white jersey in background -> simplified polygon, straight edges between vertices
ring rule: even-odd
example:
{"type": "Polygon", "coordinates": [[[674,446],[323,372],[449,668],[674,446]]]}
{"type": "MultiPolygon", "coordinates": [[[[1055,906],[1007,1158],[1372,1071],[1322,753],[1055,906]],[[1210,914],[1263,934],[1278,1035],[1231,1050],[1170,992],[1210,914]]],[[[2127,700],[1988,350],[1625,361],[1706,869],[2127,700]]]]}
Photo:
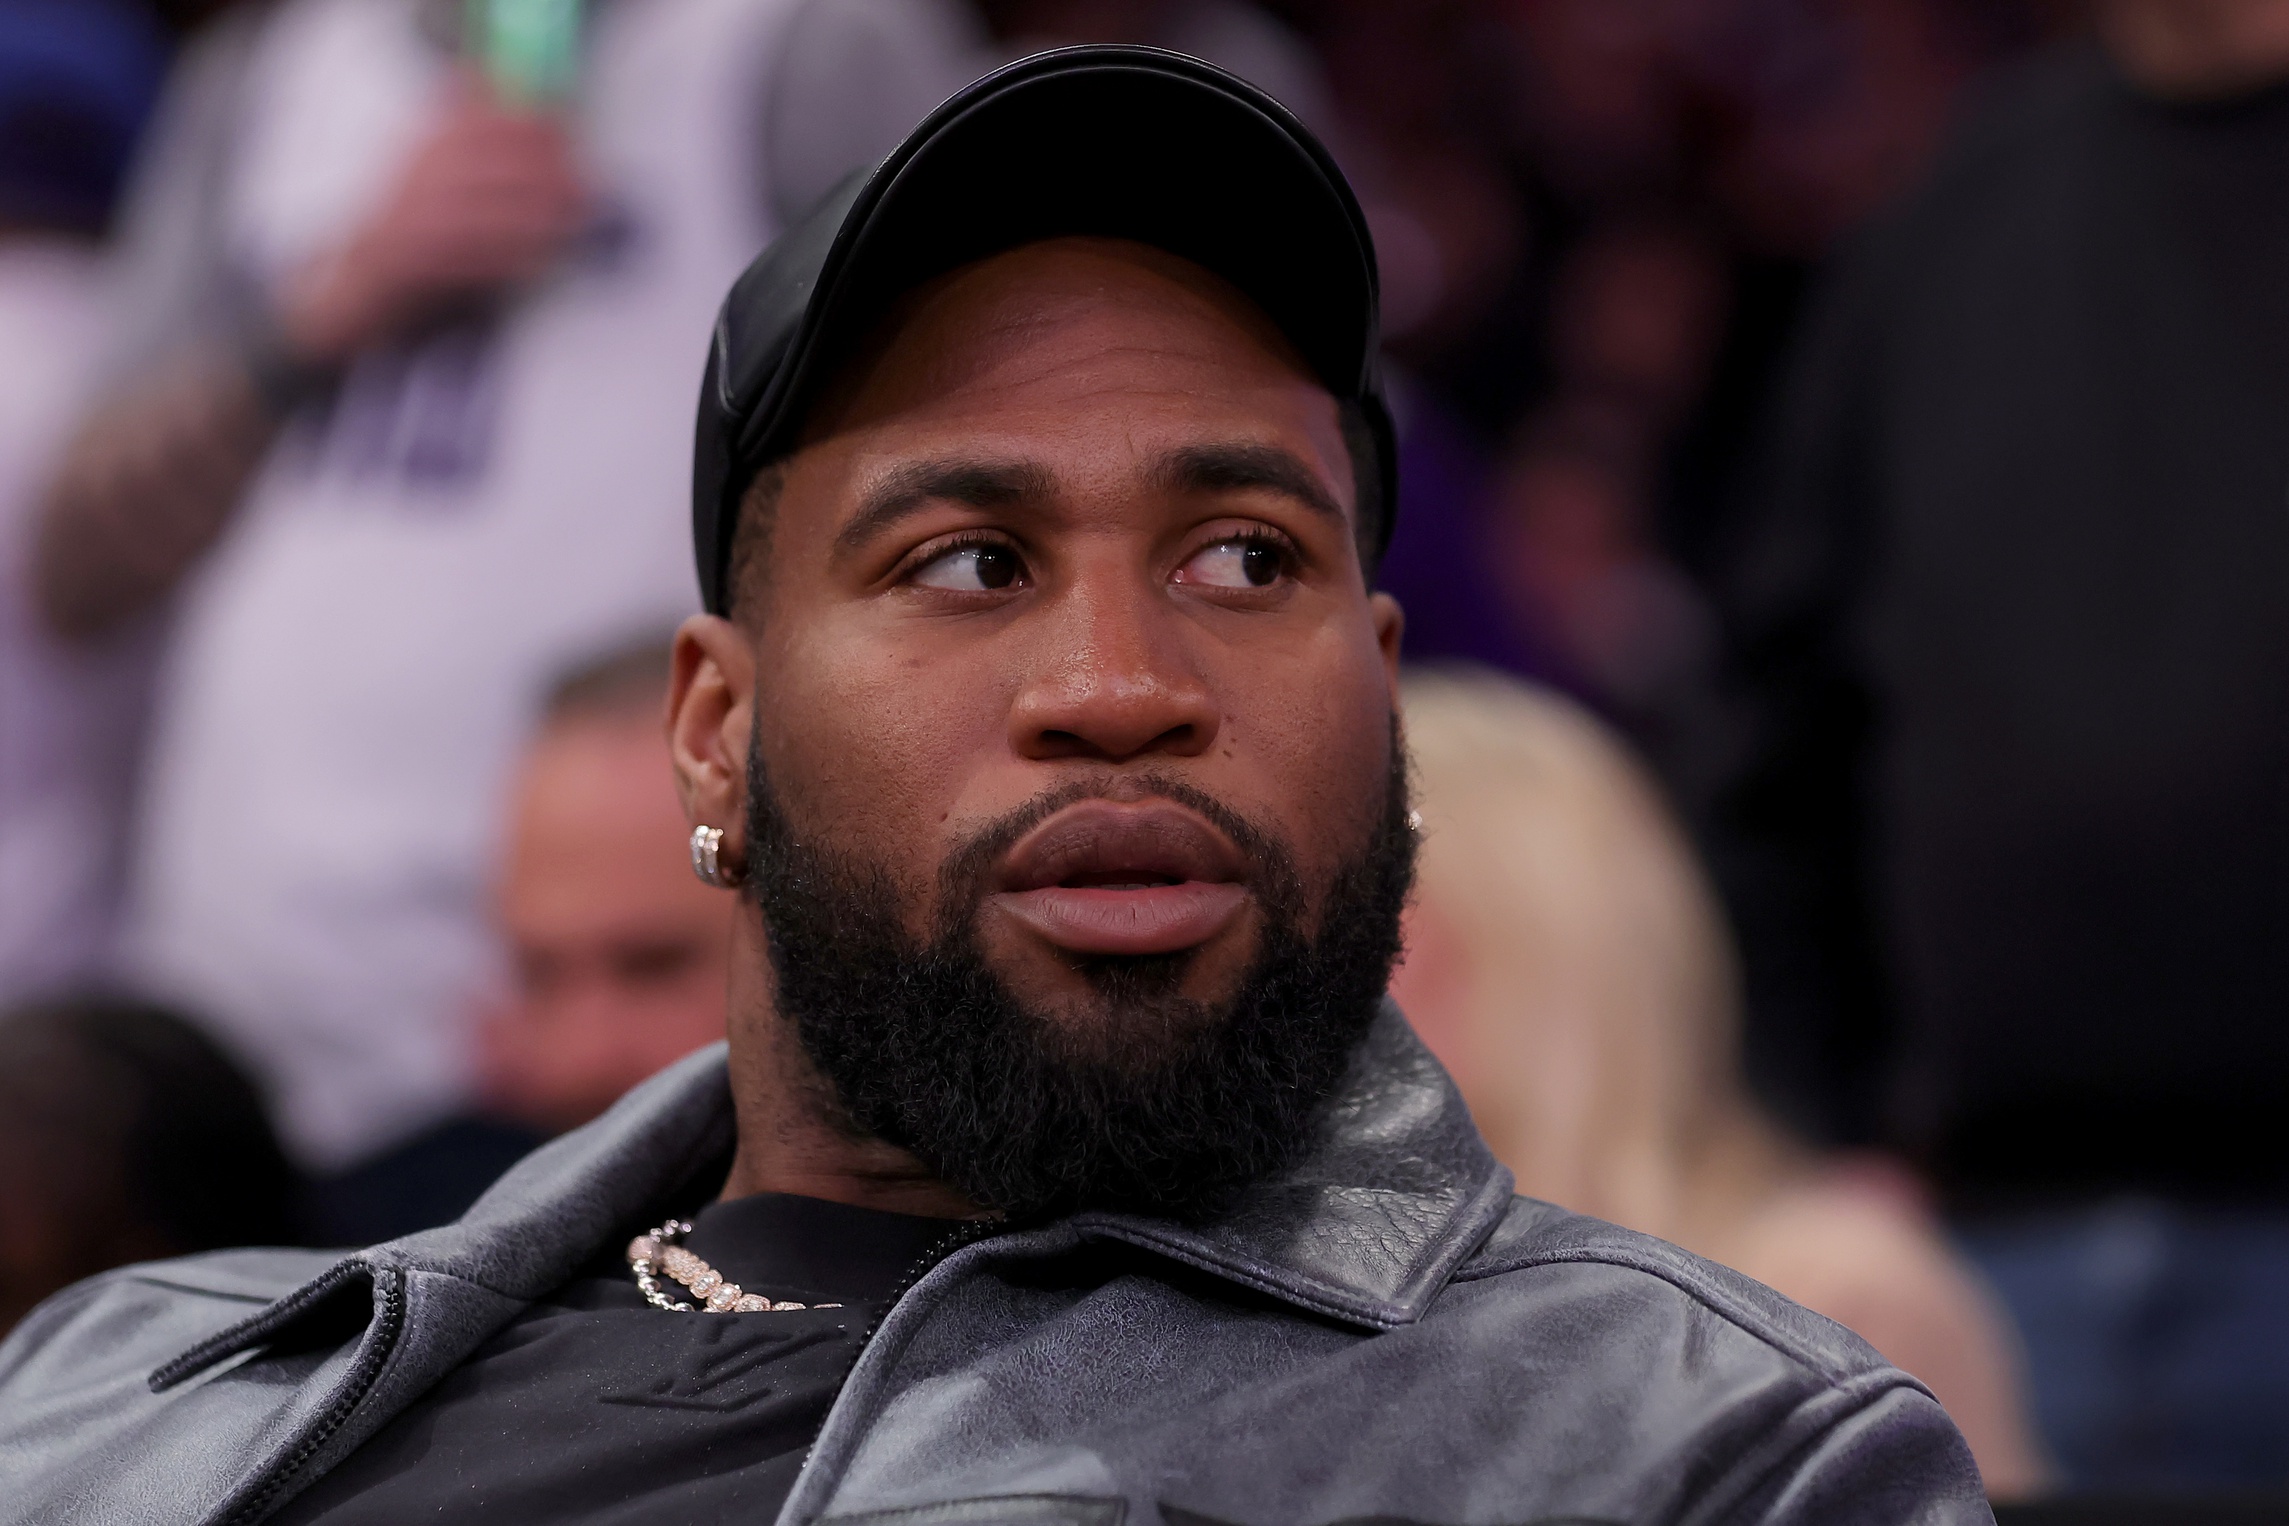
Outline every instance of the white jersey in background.
{"type": "MultiPolygon", "coordinates": [[[[696,607],[688,503],[693,406],[716,304],[786,210],[772,179],[817,183],[882,151],[970,73],[974,43],[959,10],[927,0],[598,0],[571,118],[602,213],[548,281],[492,313],[359,360],[331,405],[290,428],[218,549],[185,590],[156,715],[129,905],[128,960],[140,984],[208,1022],[267,1078],[289,1143],[312,1166],[337,1167],[393,1143],[466,1102],[468,1018],[496,969],[487,906],[510,771],[547,684],[567,666],[607,645],[671,625],[696,607]],[[824,126],[816,146],[765,142],[806,129],[772,105],[776,77],[790,69],[815,90],[804,55],[864,65],[852,88],[868,105],[824,126]]],[[[292,0],[252,38],[224,109],[203,253],[182,260],[265,281],[343,237],[384,191],[456,67],[412,0],[292,0]]]]}

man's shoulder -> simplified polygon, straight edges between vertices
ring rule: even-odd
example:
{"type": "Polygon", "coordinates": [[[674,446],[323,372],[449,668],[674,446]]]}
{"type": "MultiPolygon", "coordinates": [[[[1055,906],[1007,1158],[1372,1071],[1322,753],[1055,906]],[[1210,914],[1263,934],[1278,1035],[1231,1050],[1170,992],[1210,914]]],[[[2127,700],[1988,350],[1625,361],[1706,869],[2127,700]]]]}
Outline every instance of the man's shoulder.
{"type": "Polygon", "coordinates": [[[1854,1332],[1739,1273],[1655,1237],[1532,1199],[1519,1197],[1480,1249],[1457,1269],[1450,1282],[1460,1288],[1482,1283],[1500,1291],[1500,1303],[1528,1317],[1557,1313],[1562,1306],[1572,1318],[1581,1318],[1584,1303],[1602,1308],[1605,1318],[1623,1322],[1686,1318],[1717,1321],[1732,1337],[1800,1370],[1807,1379],[1830,1385],[1875,1376],[1912,1383],[1854,1332]]]}
{"type": "Polygon", "coordinates": [[[1851,1332],[1750,1279],[1661,1240],[1532,1200],[1516,1199],[1490,1237],[1456,1270],[1423,1321],[1427,1358],[1444,1376],[1455,1420],[1505,1435],[1495,1452],[1565,1473],[1579,1497],[1602,1502],[1587,1515],[1675,1519],[1697,1500],[1711,1518],[1798,1522],[1988,1521],[1977,1468],[1960,1434],[1927,1389],[1851,1332]]]}

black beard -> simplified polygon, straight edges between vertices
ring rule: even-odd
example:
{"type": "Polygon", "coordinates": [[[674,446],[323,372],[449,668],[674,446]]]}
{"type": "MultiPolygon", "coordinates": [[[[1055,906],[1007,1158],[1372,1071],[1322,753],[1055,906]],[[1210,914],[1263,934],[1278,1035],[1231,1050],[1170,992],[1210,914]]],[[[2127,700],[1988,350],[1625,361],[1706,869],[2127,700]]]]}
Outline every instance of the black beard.
{"type": "Polygon", "coordinates": [[[1196,810],[1228,834],[1247,856],[1264,923],[1258,951],[1229,1001],[1208,1004],[1178,994],[1191,954],[1094,959],[1084,965],[1098,1009],[1068,1022],[1020,1002],[986,961],[976,926],[990,868],[1016,839],[1053,811],[1103,791],[1080,785],[1043,796],[961,846],[941,869],[938,927],[926,945],[906,933],[894,876],[797,837],[750,747],[746,882],[766,927],[780,1007],[853,1131],[898,1145],[982,1207],[1029,1219],[1091,1208],[1196,1220],[1225,1208],[1242,1188],[1291,1164],[1311,1142],[1314,1122],[1374,1016],[1400,946],[1399,921],[1415,864],[1403,759],[1395,731],[1383,810],[1364,846],[1338,869],[1321,899],[1316,932],[1301,928],[1303,894],[1287,848],[1210,797],[1175,780],[1153,779],[1144,789],[1196,810]]]}

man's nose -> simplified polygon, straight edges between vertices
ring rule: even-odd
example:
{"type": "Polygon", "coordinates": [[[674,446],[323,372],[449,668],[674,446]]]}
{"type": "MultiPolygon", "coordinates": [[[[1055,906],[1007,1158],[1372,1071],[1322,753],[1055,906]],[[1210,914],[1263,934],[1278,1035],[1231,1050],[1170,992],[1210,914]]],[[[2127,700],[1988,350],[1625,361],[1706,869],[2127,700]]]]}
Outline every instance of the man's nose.
{"type": "Polygon", "coordinates": [[[1030,759],[1081,758],[1115,762],[1155,756],[1189,757],[1204,753],[1216,742],[1222,719],[1216,695],[1196,659],[1186,622],[1163,592],[1111,580],[1072,587],[1036,617],[1039,664],[1014,701],[1011,718],[1013,746],[1030,759]]]}

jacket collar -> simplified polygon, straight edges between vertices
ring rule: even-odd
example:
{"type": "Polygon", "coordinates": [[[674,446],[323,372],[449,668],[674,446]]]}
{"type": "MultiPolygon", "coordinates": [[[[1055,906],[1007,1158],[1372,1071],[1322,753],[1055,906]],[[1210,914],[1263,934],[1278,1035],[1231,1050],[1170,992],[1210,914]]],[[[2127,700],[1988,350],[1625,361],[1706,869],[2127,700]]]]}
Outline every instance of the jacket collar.
{"type": "MultiPolygon", "coordinates": [[[[1448,1077],[1387,999],[1322,1121],[1316,1145],[1295,1168],[1251,1187],[1227,1214],[1197,1226],[1125,1214],[1086,1213],[1068,1221],[1077,1234],[1144,1246],[1310,1311],[1373,1328],[1393,1328],[1417,1320],[1457,1265],[1491,1233],[1511,1197],[1511,1178],[1489,1153],[1448,1077]]],[[[458,1279],[520,1303],[542,1298],[733,1150],[735,1129],[723,1044],[675,1064],[633,1091],[602,1118],[541,1148],[504,1175],[458,1222],[355,1252],[312,1283],[161,1369],[187,1373],[274,1334],[346,1279],[426,1274],[458,1279]]]]}
{"type": "Polygon", "coordinates": [[[1386,999],[1337,1096],[1322,1117],[1316,1146],[1291,1170],[1253,1186],[1224,1216],[1197,1226],[1123,1215],[1082,1214],[1072,1222],[1079,1231],[1138,1243],[1313,1311],[1378,1329],[1414,1323],[1460,1263],[1489,1236],[1511,1201],[1512,1177],[1489,1152],[1446,1072],[1417,1039],[1396,1005],[1386,999]]]}

